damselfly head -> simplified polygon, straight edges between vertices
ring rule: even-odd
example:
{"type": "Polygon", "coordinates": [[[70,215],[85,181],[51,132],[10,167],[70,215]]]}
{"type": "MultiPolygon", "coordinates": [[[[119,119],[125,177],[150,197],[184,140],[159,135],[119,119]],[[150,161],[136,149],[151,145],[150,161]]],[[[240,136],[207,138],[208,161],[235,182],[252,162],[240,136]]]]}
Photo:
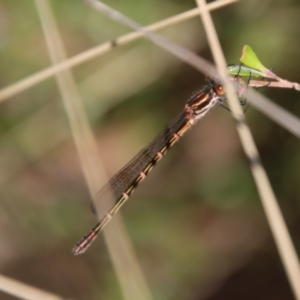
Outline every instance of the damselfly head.
{"type": "Polygon", "coordinates": [[[224,95],[225,93],[225,91],[224,86],[218,83],[215,83],[213,86],[213,88],[215,92],[218,96],[224,95]]]}
{"type": "Polygon", "coordinates": [[[206,80],[211,87],[215,93],[216,95],[221,96],[225,94],[225,90],[223,85],[217,82],[211,78],[207,77],[206,76],[206,80]]]}

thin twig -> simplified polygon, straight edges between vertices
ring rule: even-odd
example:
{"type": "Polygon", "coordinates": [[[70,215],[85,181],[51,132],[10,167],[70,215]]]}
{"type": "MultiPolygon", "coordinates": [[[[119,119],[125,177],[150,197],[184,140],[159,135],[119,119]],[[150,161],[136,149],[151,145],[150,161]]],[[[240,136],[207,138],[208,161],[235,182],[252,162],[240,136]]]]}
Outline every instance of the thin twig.
{"type": "MultiPolygon", "coordinates": [[[[34,74],[27,77],[0,90],[0,102],[10,98],[51,77],[63,71],[79,65],[108,52],[118,46],[126,44],[144,36],[144,32],[131,32],[133,33],[126,34],[112,41],[106,42],[92,48],[72,57],[34,74]]],[[[149,31],[158,30],[177,23],[187,20],[196,16],[200,13],[198,9],[194,9],[189,11],[182,13],[145,27],[149,31]]],[[[238,1],[239,0],[222,0],[224,1],[219,1],[209,4],[209,8],[212,10],[219,8],[238,1]]]]}
{"type": "MultiPolygon", "coordinates": [[[[249,128],[248,127],[243,113],[233,89],[229,84],[225,86],[228,86],[230,90],[228,96],[229,104],[234,118],[237,122],[237,128],[243,148],[249,160],[251,169],[264,209],[276,244],[283,264],[292,289],[296,299],[300,300],[300,266],[298,258],[286,225],[266,173],[260,161],[260,157],[249,128]]],[[[196,0],[202,12],[202,18],[214,58],[221,72],[225,74],[227,65],[210,15],[206,7],[205,0],[196,0]]]]}
{"type": "MultiPolygon", "coordinates": [[[[104,169],[101,161],[97,153],[97,146],[89,123],[79,96],[75,82],[70,71],[65,71],[57,74],[57,81],[70,124],[73,136],[77,149],[84,174],[92,197],[98,192],[99,186],[105,175],[104,169]]],[[[125,300],[126,299],[151,299],[151,295],[136,258],[133,250],[119,216],[104,233],[105,238],[125,300]],[[120,249],[122,249],[121,254],[120,256],[120,249]]],[[[66,57],[62,41],[55,20],[48,2],[48,0],[35,0],[46,40],[49,54],[53,64],[63,61],[66,57]]]]}
{"type": "Polygon", "coordinates": [[[0,275],[0,289],[1,291],[18,298],[20,299],[27,300],[39,300],[43,299],[44,300],[67,300],[64,298],[59,296],[26,284],[22,283],[19,281],[12,279],[2,275],[0,275]]]}

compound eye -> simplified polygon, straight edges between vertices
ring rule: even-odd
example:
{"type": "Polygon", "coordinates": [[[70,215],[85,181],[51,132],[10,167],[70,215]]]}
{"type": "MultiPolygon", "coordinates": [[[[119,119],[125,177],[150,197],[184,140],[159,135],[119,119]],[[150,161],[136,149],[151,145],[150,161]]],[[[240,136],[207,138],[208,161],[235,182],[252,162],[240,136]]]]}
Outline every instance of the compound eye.
{"type": "Polygon", "coordinates": [[[225,89],[224,89],[223,85],[219,84],[216,84],[214,87],[214,89],[217,95],[223,95],[225,93],[225,89]]]}

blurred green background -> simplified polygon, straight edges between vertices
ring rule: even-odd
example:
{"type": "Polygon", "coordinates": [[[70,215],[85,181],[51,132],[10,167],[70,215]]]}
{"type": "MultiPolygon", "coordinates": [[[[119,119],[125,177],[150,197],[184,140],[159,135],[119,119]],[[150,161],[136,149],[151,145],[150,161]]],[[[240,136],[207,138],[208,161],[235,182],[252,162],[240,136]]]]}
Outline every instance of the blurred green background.
{"type": "MultiPolygon", "coordinates": [[[[230,114],[218,106],[182,138],[133,195],[121,211],[127,228],[154,299],[227,300],[293,299],[292,295],[275,246],[230,114]]],[[[83,256],[73,257],[70,252],[76,241],[92,227],[97,220],[90,211],[90,199],[55,79],[51,78],[7,100],[0,104],[0,273],[24,282],[71,299],[123,299],[102,236],[83,256]]],[[[158,134],[168,122],[181,111],[187,99],[204,84],[204,76],[146,40],[140,39],[72,69],[99,146],[99,154],[105,163],[108,174],[112,175],[158,134]]],[[[277,75],[300,83],[299,65],[300,57],[300,1],[251,0],[237,3],[213,12],[212,16],[228,63],[238,63],[243,44],[251,45],[265,65],[274,69],[277,75]]],[[[300,191],[299,186],[300,144],[297,138],[249,106],[246,116],[298,253],[300,244],[300,191]]],[[[5,87],[51,65],[34,1],[0,1],[0,88],[5,87]]],[[[51,4],[69,57],[109,40],[116,38],[129,31],[78,1],[64,0],[51,0],[51,4]]],[[[196,7],[194,1],[165,0],[121,1],[110,0],[108,4],[142,24],[147,25],[196,7]]],[[[212,61],[200,17],[195,18],[159,31],[162,35],[212,61]]],[[[300,93],[292,90],[265,89],[259,91],[294,114],[300,117],[300,93]]],[[[0,299],[16,299],[0,292],[0,299]]]]}

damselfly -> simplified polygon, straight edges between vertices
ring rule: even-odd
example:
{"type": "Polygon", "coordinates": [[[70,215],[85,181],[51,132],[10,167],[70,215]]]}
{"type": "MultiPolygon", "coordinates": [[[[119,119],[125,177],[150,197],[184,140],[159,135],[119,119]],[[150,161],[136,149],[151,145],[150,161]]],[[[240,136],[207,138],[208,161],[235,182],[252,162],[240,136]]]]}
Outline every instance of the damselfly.
{"type": "Polygon", "coordinates": [[[182,112],[171,122],[167,125],[160,135],[159,135],[147,146],[143,149],[126,165],[103,186],[98,193],[93,203],[94,210],[97,212],[98,202],[105,201],[113,204],[104,215],[100,222],[85,236],[75,246],[71,252],[75,255],[84,253],[107,223],[111,220],[113,216],[128,199],[134,190],[138,185],[148,174],[160,159],[167,153],[168,149],[176,143],[184,133],[196,123],[200,119],[213,107],[218,103],[223,106],[225,99],[223,86],[211,79],[207,79],[207,84],[203,89],[188,100],[182,112]]]}

